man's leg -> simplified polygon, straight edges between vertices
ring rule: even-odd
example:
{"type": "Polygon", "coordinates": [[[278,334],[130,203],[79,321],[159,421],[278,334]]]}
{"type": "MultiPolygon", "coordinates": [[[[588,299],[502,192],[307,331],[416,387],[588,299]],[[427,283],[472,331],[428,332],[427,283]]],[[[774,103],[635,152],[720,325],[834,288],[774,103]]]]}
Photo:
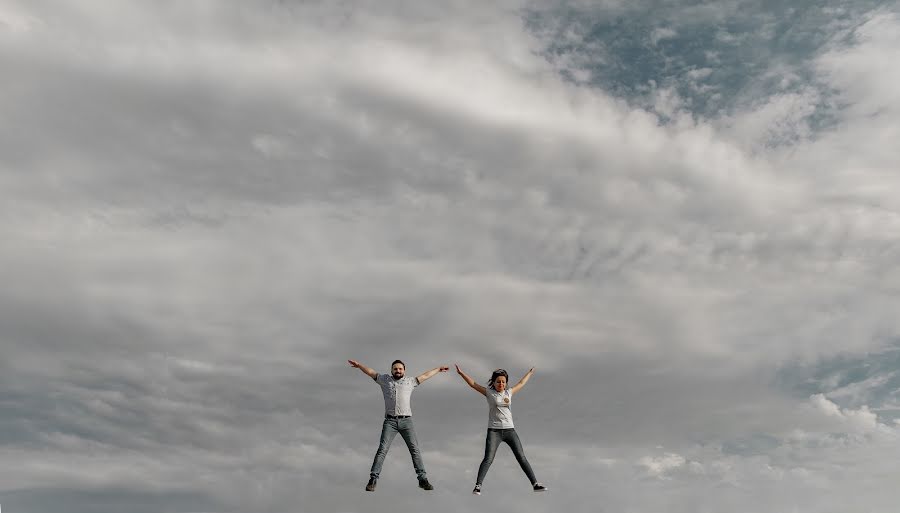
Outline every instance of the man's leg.
{"type": "Polygon", "coordinates": [[[385,458],[391,444],[398,431],[397,425],[398,419],[391,419],[385,418],[379,444],[370,472],[370,477],[377,479],[379,476],[385,458]]]}
{"type": "Polygon", "coordinates": [[[421,481],[426,479],[426,473],[413,424],[411,417],[404,419],[400,419],[399,431],[405,442],[409,450],[417,477],[421,481]]]}

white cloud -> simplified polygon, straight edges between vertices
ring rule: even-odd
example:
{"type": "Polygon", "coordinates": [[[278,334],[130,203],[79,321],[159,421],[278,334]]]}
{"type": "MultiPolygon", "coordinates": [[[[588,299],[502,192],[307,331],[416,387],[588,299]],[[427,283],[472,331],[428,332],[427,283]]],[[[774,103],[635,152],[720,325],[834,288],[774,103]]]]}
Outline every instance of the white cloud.
{"type": "Polygon", "coordinates": [[[867,405],[862,405],[859,409],[840,408],[823,394],[816,394],[811,397],[811,401],[813,405],[826,415],[840,420],[840,421],[850,433],[864,434],[879,431],[884,431],[891,432],[892,428],[879,422],[876,414],[870,410],[867,405]]]}
{"type": "Polygon", "coordinates": [[[667,27],[658,27],[651,32],[651,41],[653,45],[657,45],[661,40],[673,38],[677,35],[677,31],[667,27]]]}
{"type": "Polygon", "coordinates": [[[664,478],[667,473],[685,466],[686,460],[681,456],[675,453],[668,453],[657,457],[645,456],[638,461],[638,465],[645,467],[648,474],[654,477],[664,478]]]}

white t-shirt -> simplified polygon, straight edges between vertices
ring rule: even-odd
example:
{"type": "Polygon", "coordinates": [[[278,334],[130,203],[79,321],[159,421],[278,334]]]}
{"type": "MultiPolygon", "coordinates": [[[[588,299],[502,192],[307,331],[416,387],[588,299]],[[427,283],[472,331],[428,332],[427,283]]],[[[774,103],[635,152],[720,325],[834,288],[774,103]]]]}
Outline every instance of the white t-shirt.
{"type": "Polygon", "coordinates": [[[513,421],[510,409],[511,394],[508,388],[501,393],[487,386],[485,396],[489,406],[489,421],[488,428],[497,429],[505,429],[514,427],[513,421]]]}
{"type": "Polygon", "coordinates": [[[405,376],[396,381],[392,375],[379,373],[374,380],[380,385],[384,398],[386,415],[412,415],[411,406],[411,394],[413,390],[419,383],[415,377],[410,378],[405,376]]]}

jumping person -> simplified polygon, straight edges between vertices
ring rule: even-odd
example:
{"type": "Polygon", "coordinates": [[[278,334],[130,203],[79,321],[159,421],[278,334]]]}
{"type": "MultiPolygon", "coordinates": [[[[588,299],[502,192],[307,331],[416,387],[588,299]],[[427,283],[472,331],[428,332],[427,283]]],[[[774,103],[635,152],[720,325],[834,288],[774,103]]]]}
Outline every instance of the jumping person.
{"type": "Polygon", "coordinates": [[[475,486],[472,493],[480,496],[483,481],[493,461],[497,448],[502,441],[508,444],[522,469],[530,481],[535,492],[542,492],[548,490],[545,486],[538,482],[530,464],[525,455],[523,447],[515,430],[510,409],[511,397],[526,384],[535,371],[532,367],[517,384],[511,388],[507,388],[508,374],[504,369],[498,369],[493,372],[487,388],[477,383],[456,365],[457,372],[469,386],[486,397],[489,407],[489,421],[486,438],[484,457],[480,465],[475,486]]]}
{"type": "Polygon", "coordinates": [[[351,366],[359,369],[378,383],[382,390],[385,406],[385,413],[379,445],[370,472],[370,478],[365,489],[369,491],[374,491],[385,458],[392,442],[397,433],[402,436],[410,452],[414,468],[418,478],[419,487],[425,490],[433,490],[433,486],[429,483],[413,426],[411,406],[411,394],[414,388],[439,372],[449,371],[449,366],[441,366],[425,372],[414,378],[405,377],[405,364],[400,360],[395,360],[391,366],[391,374],[380,374],[354,360],[347,360],[351,366]]]}

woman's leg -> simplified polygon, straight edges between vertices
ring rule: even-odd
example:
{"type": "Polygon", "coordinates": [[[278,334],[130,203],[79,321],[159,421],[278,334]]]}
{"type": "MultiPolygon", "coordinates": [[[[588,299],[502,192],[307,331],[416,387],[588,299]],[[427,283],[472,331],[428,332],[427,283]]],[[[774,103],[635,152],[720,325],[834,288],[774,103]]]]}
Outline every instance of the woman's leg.
{"type": "Polygon", "coordinates": [[[485,452],[484,457],[480,465],[477,477],[476,484],[481,485],[485,476],[493,461],[501,437],[500,433],[489,429],[487,432],[485,446],[485,452]]]}
{"type": "Polygon", "coordinates": [[[532,485],[536,484],[537,480],[532,468],[525,455],[524,450],[515,429],[510,429],[504,433],[504,440],[510,447],[520,466],[530,481],[532,485]]]}

